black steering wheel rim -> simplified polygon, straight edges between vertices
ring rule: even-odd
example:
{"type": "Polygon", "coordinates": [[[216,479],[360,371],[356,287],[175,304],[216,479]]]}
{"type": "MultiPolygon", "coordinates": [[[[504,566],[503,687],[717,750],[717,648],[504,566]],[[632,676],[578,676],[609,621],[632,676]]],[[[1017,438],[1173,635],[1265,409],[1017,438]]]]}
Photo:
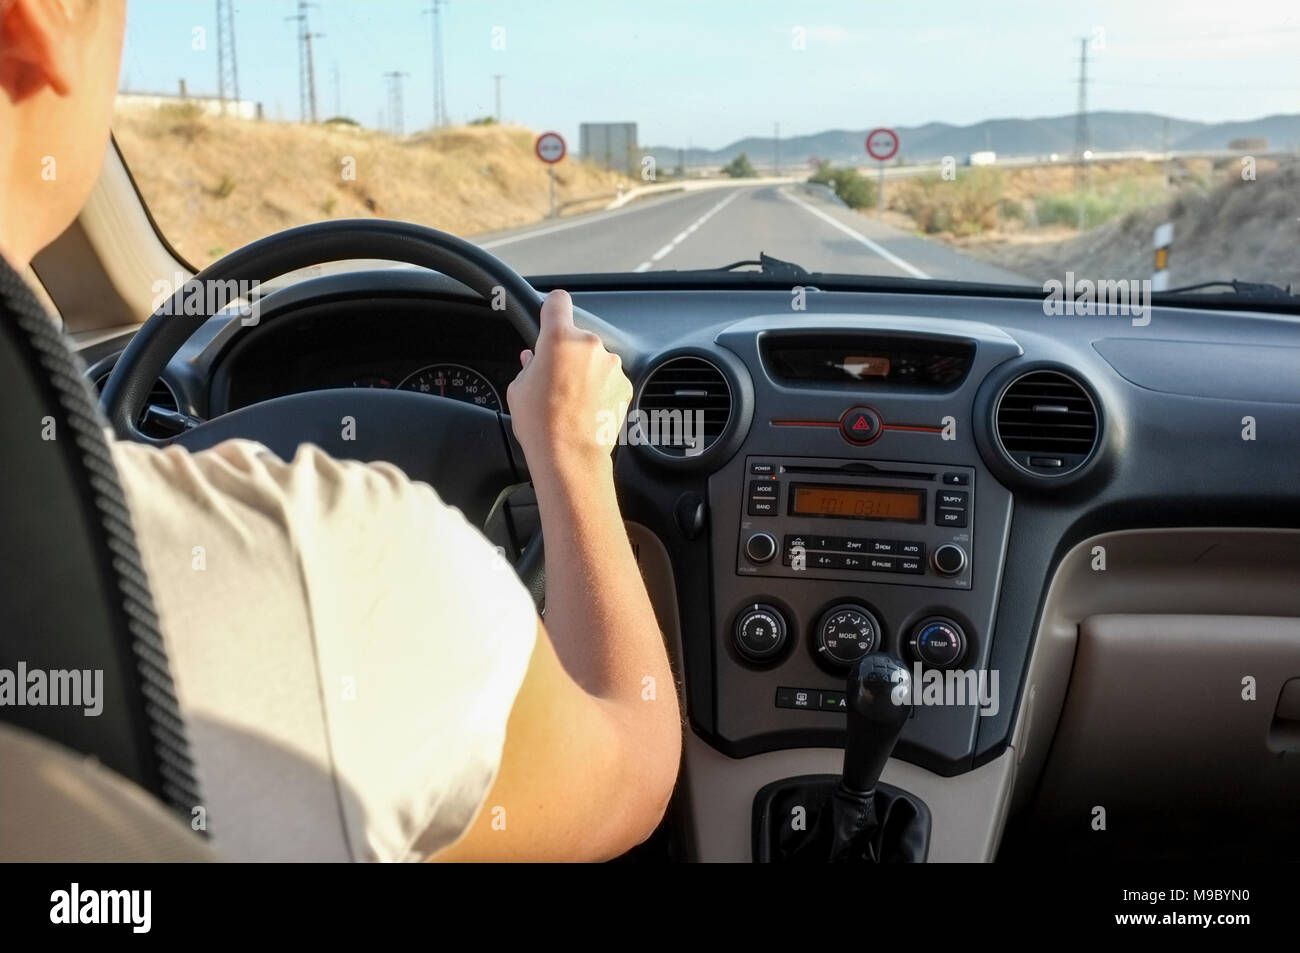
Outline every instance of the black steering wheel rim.
{"type": "Polygon", "coordinates": [[[411,223],[372,219],[319,222],[276,233],[236,250],[199,272],[144,323],[117,361],[104,390],[100,405],[119,438],[146,443],[159,443],[140,432],[137,423],[150,391],[171,358],[211,315],[185,315],[184,302],[188,289],[210,287],[209,282],[266,282],[292,271],[334,261],[361,259],[387,260],[433,269],[465,285],[502,310],[528,346],[534,347],[539,329],[541,296],[525,279],[498,258],[468,241],[438,230],[411,223]]]}

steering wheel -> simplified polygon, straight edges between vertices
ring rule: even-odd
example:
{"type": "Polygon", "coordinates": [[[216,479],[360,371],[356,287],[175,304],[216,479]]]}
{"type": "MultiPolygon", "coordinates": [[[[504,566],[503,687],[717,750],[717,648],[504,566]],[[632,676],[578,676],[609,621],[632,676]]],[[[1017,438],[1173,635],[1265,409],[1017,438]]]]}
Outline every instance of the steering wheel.
{"type": "MultiPolygon", "coordinates": [[[[211,315],[185,315],[186,290],[214,287],[207,282],[265,282],[288,272],[328,262],[353,259],[381,259],[430,268],[456,280],[492,302],[503,301],[505,315],[530,349],[538,339],[541,295],[513,269],[480,248],[450,234],[414,224],[380,220],[343,220],[312,224],[274,234],[233,252],[201,271],[143,324],[117,361],[102,395],[102,408],[119,438],[162,446],[173,443],[195,452],[236,437],[257,441],[288,461],[301,443],[314,443],[336,458],[391,462],[413,479],[430,483],[443,499],[480,528],[507,488],[527,480],[527,468],[508,415],[464,402],[408,391],[354,388],[327,389],[278,397],[224,414],[166,441],[141,434],[137,423],[154,383],[174,355],[211,315]]],[[[540,532],[526,547],[514,567],[540,604],[543,576],[540,532]]]]}

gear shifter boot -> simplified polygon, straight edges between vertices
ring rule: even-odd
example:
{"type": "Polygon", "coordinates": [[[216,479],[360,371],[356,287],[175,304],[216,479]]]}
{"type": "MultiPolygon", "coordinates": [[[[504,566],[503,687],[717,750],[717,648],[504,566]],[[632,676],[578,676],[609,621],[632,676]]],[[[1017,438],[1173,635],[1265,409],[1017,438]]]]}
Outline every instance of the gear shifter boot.
{"type": "Polygon", "coordinates": [[[754,801],[753,856],[756,862],[812,864],[837,863],[924,863],[928,852],[931,823],[930,812],[922,800],[890,784],[877,783],[872,794],[865,796],[843,789],[839,775],[810,775],[773,782],[759,791],[754,801]]]}

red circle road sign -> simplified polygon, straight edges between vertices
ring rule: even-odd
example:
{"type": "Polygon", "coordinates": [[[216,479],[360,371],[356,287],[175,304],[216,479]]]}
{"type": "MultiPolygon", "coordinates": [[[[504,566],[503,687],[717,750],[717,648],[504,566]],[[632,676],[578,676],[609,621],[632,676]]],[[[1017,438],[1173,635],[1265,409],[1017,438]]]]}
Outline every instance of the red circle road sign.
{"type": "Polygon", "coordinates": [[[563,137],[554,132],[545,132],[538,137],[535,144],[535,153],[541,161],[550,164],[557,163],[563,159],[568,151],[563,137]]]}
{"type": "Polygon", "coordinates": [[[868,133],[865,144],[867,153],[877,160],[882,162],[894,157],[899,149],[899,137],[892,129],[884,128],[876,128],[868,133]]]}

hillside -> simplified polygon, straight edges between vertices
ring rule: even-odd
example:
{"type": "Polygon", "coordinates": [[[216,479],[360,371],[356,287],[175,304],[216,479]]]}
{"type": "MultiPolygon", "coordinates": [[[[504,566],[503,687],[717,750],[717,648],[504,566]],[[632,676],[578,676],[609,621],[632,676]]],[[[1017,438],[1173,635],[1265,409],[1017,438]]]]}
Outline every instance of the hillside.
{"type": "MultiPolygon", "coordinates": [[[[409,220],[465,236],[528,224],[546,218],[549,206],[547,171],[533,153],[534,132],[523,128],[491,125],[449,128],[403,138],[344,124],[307,125],[206,116],[180,106],[157,109],[119,109],[115,118],[114,135],[161,231],[186,260],[200,268],[230,251],[274,231],[325,219],[376,217],[409,220]],[[345,156],[355,159],[355,179],[344,178],[345,156]]],[[[556,166],[557,196],[563,214],[600,207],[612,197],[625,178],[568,157],[556,166]]]]}
{"type": "MultiPolygon", "coordinates": [[[[1152,151],[1175,150],[1226,150],[1230,141],[1240,138],[1266,138],[1271,149],[1300,149],[1300,115],[1276,115],[1248,121],[1224,123],[1202,123],[1145,113],[1117,112],[1093,112],[1088,117],[1093,149],[1104,152],[1141,150],[1152,151]]],[[[990,149],[1004,156],[1043,156],[1055,153],[1069,156],[1074,150],[1075,116],[1071,115],[1030,119],[993,119],[965,126],[937,123],[898,127],[901,141],[901,156],[908,162],[934,161],[946,155],[961,157],[975,151],[990,149]]],[[[783,163],[801,166],[812,156],[839,164],[866,164],[864,144],[868,128],[857,130],[832,130],[810,135],[783,138],[779,144],[783,163]]],[[[698,149],[683,150],[687,167],[722,165],[744,152],[758,164],[771,162],[774,144],[770,137],[748,137],[716,150],[698,149]]],[[[676,147],[656,146],[647,149],[664,168],[676,167],[679,153],[676,147]]]]}
{"type": "Polygon", "coordinates": [[[1050,230],[1037,235],[1030,229],[1017,234],[992,234],[953,242],[961,250],[1037,280],[1045,276],[1063,276],[1068,269],[1082,277],[1115,276],[1148,277],[1153,267],[1152,235],[1157,224],[1173,223],[1174,239],[1170,254],[1170,280],[1172,286],[1215,278],[1267,282],[1300,289],[1300,259],[1296,255],[1295,223],[1300,220],[1300,163],[1290,162],[1269,170],[1261,169],[1258,181],[1243,181],[1226,169],[1211,188],[1182,190],[1171,200],[1140,209],[1068,238],[1050,230]]]}

